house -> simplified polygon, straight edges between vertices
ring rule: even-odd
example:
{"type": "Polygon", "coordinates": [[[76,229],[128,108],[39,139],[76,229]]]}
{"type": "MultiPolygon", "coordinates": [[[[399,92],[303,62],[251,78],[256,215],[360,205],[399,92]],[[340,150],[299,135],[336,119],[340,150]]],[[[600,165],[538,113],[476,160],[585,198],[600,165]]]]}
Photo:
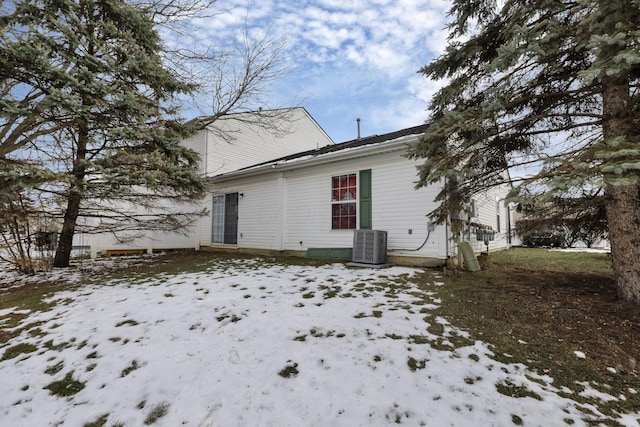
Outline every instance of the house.
{"type": "MultiPolygon", "coordinates": [[[[312,149],[335,145],[331,139],[303,107],[275,110],[269,110],[232,114],[219,117],[201,117],[191,121],[199,129],[193,136],[182,143],[197,152],[201,158],[200,173],[206,177],[232,172],[269,159],[277,158],[312,149]]],[[[201,238],[197,232],[199,228],[195,226],[178,232],[145,231],[141,232],[131,231],[116,233],[84,234],[79,232],[74,238],[74,247],[89,249],[93,258],[98,254],[145,252],[169,249],[198,249],[201,238]]],[[[165,212],[196,211],[202,209],[202,205],[194,206],[173,206],[168,202],[163,208],[165,212]]],[[[154,212],[145,212],[131,204],[126,209],[139,216],[154,215],[154,212]]],[[[86,220],[93,223],[84,224],[85,218],[81,218],[78,225],[79,229],[94,225],[95,220],[86,220]]],[[[210,197],[206,206],[211,208],[210,197]]]]}
{"type": "MultiPolygon", "coordinates": [[[[211,192],[205,202],[212,214],[201,219],[197,232],[199,248],[206,250],[335,257],[348,259],[351,255],[355,230],[362,229],[382,230],[386,232],[387,256],[391,263],[429,266],[441,265],[458,255],[450,224],[434,225],[427,216],[436,206],[433,200],[441,187],[437,186],[415,189],[417,162],[406,158],[407,145],[416,142],[426,129],[426,124],[386,134],[361,138],[335,145],[330,144],[211,176],[208,180],[211,192]]],[[[475,197],[464,220],[466,235],[455,236],[470,241],[475,252],[509,247],[511,213],[503,202],[509,188],[501,187],[475,197]],[[483,236],[476,239],[476,229],[491,230],[491,242],[483,236]]]]}

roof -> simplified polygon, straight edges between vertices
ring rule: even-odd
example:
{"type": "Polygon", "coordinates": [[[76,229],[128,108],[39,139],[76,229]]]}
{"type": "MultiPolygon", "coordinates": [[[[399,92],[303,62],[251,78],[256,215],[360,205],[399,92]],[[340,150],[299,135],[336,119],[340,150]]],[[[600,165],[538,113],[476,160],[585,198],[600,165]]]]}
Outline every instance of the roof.
{"type": "Polygon", "coordinates": [[[311,156],[317,156],[349,149],[359,147],[377,144],[381,144],[390,141],[406,136],[424,134],[429,126],[427,123],[420,125],[380,135],[374,135],[356,139],[333,145],[329,145],[315,149],[297,153],[263,162],[249,166],[240,170],[255,168],[264,165],[294,160],[300,158],[311,156]]]}

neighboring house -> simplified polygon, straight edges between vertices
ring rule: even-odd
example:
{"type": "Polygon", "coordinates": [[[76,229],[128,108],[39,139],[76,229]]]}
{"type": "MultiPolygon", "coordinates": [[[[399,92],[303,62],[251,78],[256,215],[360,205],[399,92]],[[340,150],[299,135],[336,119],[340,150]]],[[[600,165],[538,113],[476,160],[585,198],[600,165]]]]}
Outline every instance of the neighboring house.
{"type": "MultiPolygon", "coordinates": [[[[335,145],[329,145],[289,155],[236,170],[218,174],[209,178],[211,194],[204,203],[211,208],[211,216],[200,221],[198,246],[204,249],[260,253],[277,253],[348,258],[353,244],[354,231],[361,228],[387,231],[387,254],[390,262],[415,265],[441,265],[458,254],[449,224],[433,225],[427,216],[436,206],[434,199],[440,189],[438,185],[415,190],[417,162],[406,158],[407,145],[416,142],[426,129],[427,124],[386,134],[362,138],[335,145]]],[[[465,217],[466,240],[470,240],[476,252],[486,250],[484,240],[476,240],[475,227],[491,228],[496,234],[488,249],[506,248],[509,244],[511,214],[503,202],[508,190],[505,186],[474,197],[470,214],[465,217]]]]}
{"type": "MultiPolygon", "coordinates": [[[[232,114],[217,118],[203,117],[192,120],[199,127],[196,134],[183,143],[187,146],[197,152],[201,158],[200,172],[205,177],[231,172],[267,160],[321,147],[335,145],[331,139],[303,107],[287,109],[270,110],[232,114]]],[[[78,233],[74,238],[74,246],[90,249],[92,255],[114,253],[121,253],[173,249],[197,249],[202,239],[197,231],[200,227],[195,225],[191,228],[178,232],[165,232],[119,233],[118,240],[113,233],[87,234],[78,233]]],[[[199,210],[203,206],[172,206],[168,204],[165,208],[173,212],[199,210]]],[[[129,209],[134,213],[144,213],[132,205],[129,209]]],[[[205,204],[211,209],[210,196],[205,204]]],[[[80,218],[80,228],[84,224],[80,218]]]]}
{"type": "Polygon", "coordinates": [[[231,114],[217,118],[212,124],[202,126],[211,118],[201,117],[193,120],[200,130],[192,137],[184,142],[184,145],[196,151],[201,157],[201,171],[205,178],[233,171],[272,159],[316,148],[335,145],[331,139],[303,107],[286,109],[231,114]]]}

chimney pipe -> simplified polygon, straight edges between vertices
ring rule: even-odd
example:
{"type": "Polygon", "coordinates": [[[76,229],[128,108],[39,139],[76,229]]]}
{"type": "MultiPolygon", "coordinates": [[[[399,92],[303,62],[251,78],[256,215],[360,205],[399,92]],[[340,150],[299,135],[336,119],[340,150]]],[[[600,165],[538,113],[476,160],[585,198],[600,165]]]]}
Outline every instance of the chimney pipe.
{"type": "Polygon", "coordinates": [[[357,123],[357,139],[359,139],[361,138],[360,123],[361,119],[359,118],[356,119],[357,123]]]}

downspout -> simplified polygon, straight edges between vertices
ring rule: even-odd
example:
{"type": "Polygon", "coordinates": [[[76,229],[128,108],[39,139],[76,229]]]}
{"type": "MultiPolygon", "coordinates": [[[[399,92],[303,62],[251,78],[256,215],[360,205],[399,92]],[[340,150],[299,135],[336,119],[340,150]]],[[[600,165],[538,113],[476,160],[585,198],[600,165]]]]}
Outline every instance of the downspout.
{"type": "MultiPolygon", "coordinates": [[[[449,239],[450,238],[449,233],[450,235],[450,219],[448,215],[447,218],[445,222],[445,256],[447,261],[446,262],[451,258],[451,254],[450,251],[451,251],[449,239]]],[[[447,178],[445,177],[444,179],[444,183],[446,187],[446,184],[447,178]]]]}
{"type": "Polygon", "coordinates": [[[448,219],[445,223],[445,255],[447,260],[451,259],[450,247],[449,238],[450,224],[448,219]]]}
{"type": "Polygon", "coordinates": [[[208,140],[209,132],[207,128],[206,127],[204,128],[205,132],[205,143],[203,161],[203,173],[205,178],[207,177],[208,169],[208,140]]]}
{"type": "MultiPolygon", "coordinates": [[[[204,144],[204,150],[202,162],[203,162],[203,175],[206,180],[208,173],[208,151],[209,131],[207,127],[204,128],[205,133],[204,144]]],[[[195,244],[195,250],[198,251],[200,250],[201,242],[200,230],[201,226],[200,222],[204,219],[202,216],[198,221],[196,226],[195,235],[196,239],[195,244]]]]}

